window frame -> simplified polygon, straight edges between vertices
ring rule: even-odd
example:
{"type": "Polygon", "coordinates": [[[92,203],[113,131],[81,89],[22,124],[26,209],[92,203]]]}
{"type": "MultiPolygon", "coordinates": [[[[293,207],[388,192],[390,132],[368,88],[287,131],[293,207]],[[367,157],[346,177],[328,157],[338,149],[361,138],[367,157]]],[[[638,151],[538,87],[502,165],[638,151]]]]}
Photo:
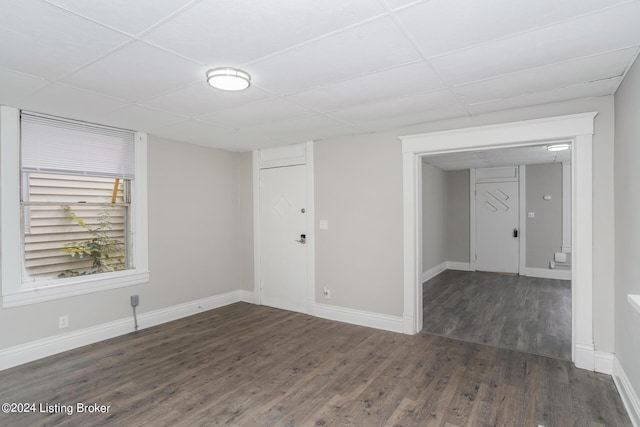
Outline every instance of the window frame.
{"type": "Polygon", "coordinates": [[[24,265],[22,217],[20,198],[21,186],[20,157],[20,109],[0,105],[0,246],[2,293],[2,308],[20,306],[145,283],[149,282],[148,255],[147,162],[147,134],[139,132],[135,133],[134,147],[135,157],[135,179],[131,181],[130,232],[130,252],[132,268],[120,271],[37,282],[36,286],[32,283],[22,283],[24,265]]]}

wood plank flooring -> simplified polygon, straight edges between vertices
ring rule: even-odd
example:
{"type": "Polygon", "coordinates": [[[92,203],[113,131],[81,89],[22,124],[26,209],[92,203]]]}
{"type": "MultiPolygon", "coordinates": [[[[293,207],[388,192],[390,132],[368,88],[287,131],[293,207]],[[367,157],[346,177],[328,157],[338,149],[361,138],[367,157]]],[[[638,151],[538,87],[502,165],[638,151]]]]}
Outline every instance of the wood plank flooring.
{"type": "Polygon", "coordinates": [[[631,425],[610,376],[575,369],[569,362],[424,334],[409,336],[315,318],[306,315],[243,303],[239,303],[78,349],[0,372],[0,402],[30,402],[66,405],[80,403],[110,405],[108,414],[52,413],[0,414],[0,426],[205,426],[221,425],[244,426],[498,426],[627,426],[631,425]]]}
{"type": "Polygon", "coordinates": [[[447,270],[423,284],[423,332],[481,344],[490,345],[567,360],[571,360],[571,282],[569,281],[489,273],[447,270]]]}

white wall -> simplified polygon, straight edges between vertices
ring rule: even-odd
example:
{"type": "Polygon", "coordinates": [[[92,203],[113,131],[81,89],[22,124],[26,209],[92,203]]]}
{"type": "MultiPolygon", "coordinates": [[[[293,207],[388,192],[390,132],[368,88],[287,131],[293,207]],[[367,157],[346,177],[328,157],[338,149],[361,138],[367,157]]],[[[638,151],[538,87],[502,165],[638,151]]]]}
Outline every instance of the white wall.
{"type": "Polygon", "coordinates": [[[238,226],[246,227],[244,215],[238,215],[239,205],[246,208],[246,200],[239,202],[239,174],[245,180],[251,180],[250,168],[244,155],[151,137],[148,142],[149,200],[149,260],[151,275],[150,283],[31,305],[0,310],[0,349],[125,318],[131,316],[129,295],[140,294],[139,314],[245,287],[242,271],[252,265],[252,258],[246,254],[246,237],[238,239],[238,226]],[[58,330],[58,315],[69,315],[69,328],[58,330]],[[243,250],[239,250],[238,240],[243,243],[243,250]]]}
{"type": "Polygon", "coordinates": [[[422,168],[422,228],[423,260],[422,271],[425,272],[447,261],[447,191],[446,172],[433,166],[423,163],[422,168]]]}
{"type": "Polygon", "coordinates": [[[594,297],[594,336],[596,351],[613,352],[613,255],[614,251],[613,194],[613,96],[524,108],[467,118],[455,119],[403,128],[396,131],[351,137],[334,138],[316,143],[316,203],[317,219],[330,219],[329,233],[317,231],[316,299],[321,302],[321,288],[331,282],[332,304],[398,316],[402,316],[403,273],[402,254],[402,173],[401,146],[397,136],[499,123],[594,111],[600,112],[595,120],[595,133],[593,141],[594,205],[594,263],[593,267],[594,297]]]}
{"type": "Polygon", "coordinates": [[[637,60],[632,67],[615,95],[616,118],[615,123],[616,138],[615,147],[615,249],[616,256],[615,265],[615,354],[636,392],[640,392],[640,313],[634,310],[627,301],[627,294],[640,294],[640,270],[638,266],[640,259],[640,88],[640,64],[637,60]]]}

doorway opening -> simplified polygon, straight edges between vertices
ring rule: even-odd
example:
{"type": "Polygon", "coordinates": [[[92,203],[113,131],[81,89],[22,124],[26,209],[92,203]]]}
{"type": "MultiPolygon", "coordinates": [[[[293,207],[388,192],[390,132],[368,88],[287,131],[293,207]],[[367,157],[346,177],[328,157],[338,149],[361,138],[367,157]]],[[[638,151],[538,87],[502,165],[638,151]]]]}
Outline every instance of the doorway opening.
{"type": "Polygon", "coordinates": [[[597,112],[563,116],[407,136],[401,137],[403,149],[403,192],[404,220],[403,225],[404,247],[404,300],[403,329],[405,333],[412,334],[419,332],[423,325],[422,300],[422,250],[418,236],[421,231],[420,216],[422,157],[429,155],[537,145],[543,142],[570,141],[572,145],[571,158],[572,165],[571,182],[572,256],[572,359],[578,368],[593,370],[595,366],[595,358],[593,340],[593,277],[591,269],[593,256],[592,145],[594,121],[597,112]]]}
{"type": "Polygon", "coordinates": [[[570,152],[549,152],[544,145],[478,151],[422,157],[422,198],[421,209],[422,287],[423,332],[451,338],[567,360],[571,360],[571,244],[563,241],[564,230],[571,228],[570,212],[564,212],[570,204],[570,183],[563,171],[570,168],[570,152]]]}

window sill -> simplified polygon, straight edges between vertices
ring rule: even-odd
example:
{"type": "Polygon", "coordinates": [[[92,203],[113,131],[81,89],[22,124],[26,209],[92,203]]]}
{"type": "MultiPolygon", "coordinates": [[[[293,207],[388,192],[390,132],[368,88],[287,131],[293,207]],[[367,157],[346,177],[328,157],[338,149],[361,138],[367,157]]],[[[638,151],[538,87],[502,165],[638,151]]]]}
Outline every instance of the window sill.
{"type": "Polygon", "coordinates": [[[3,294],[2,301],[2,307],[7,308],[21,306],[97,292],[112,289],[146,283],[149,281],[149,271],[141,272],[135,271],[128,271],[104,274],[99,277],[84,277],[72,278],[61,282],[55,281],[39,283],[37,287],[24,287],[18,291],[3,294]]]}
{"type": "Polygon", "coordinates": [[[629,302],[636,311],[640,312],[640,295],[636,295],[630,294],[628,296],[628,300],[629,302]]]}

